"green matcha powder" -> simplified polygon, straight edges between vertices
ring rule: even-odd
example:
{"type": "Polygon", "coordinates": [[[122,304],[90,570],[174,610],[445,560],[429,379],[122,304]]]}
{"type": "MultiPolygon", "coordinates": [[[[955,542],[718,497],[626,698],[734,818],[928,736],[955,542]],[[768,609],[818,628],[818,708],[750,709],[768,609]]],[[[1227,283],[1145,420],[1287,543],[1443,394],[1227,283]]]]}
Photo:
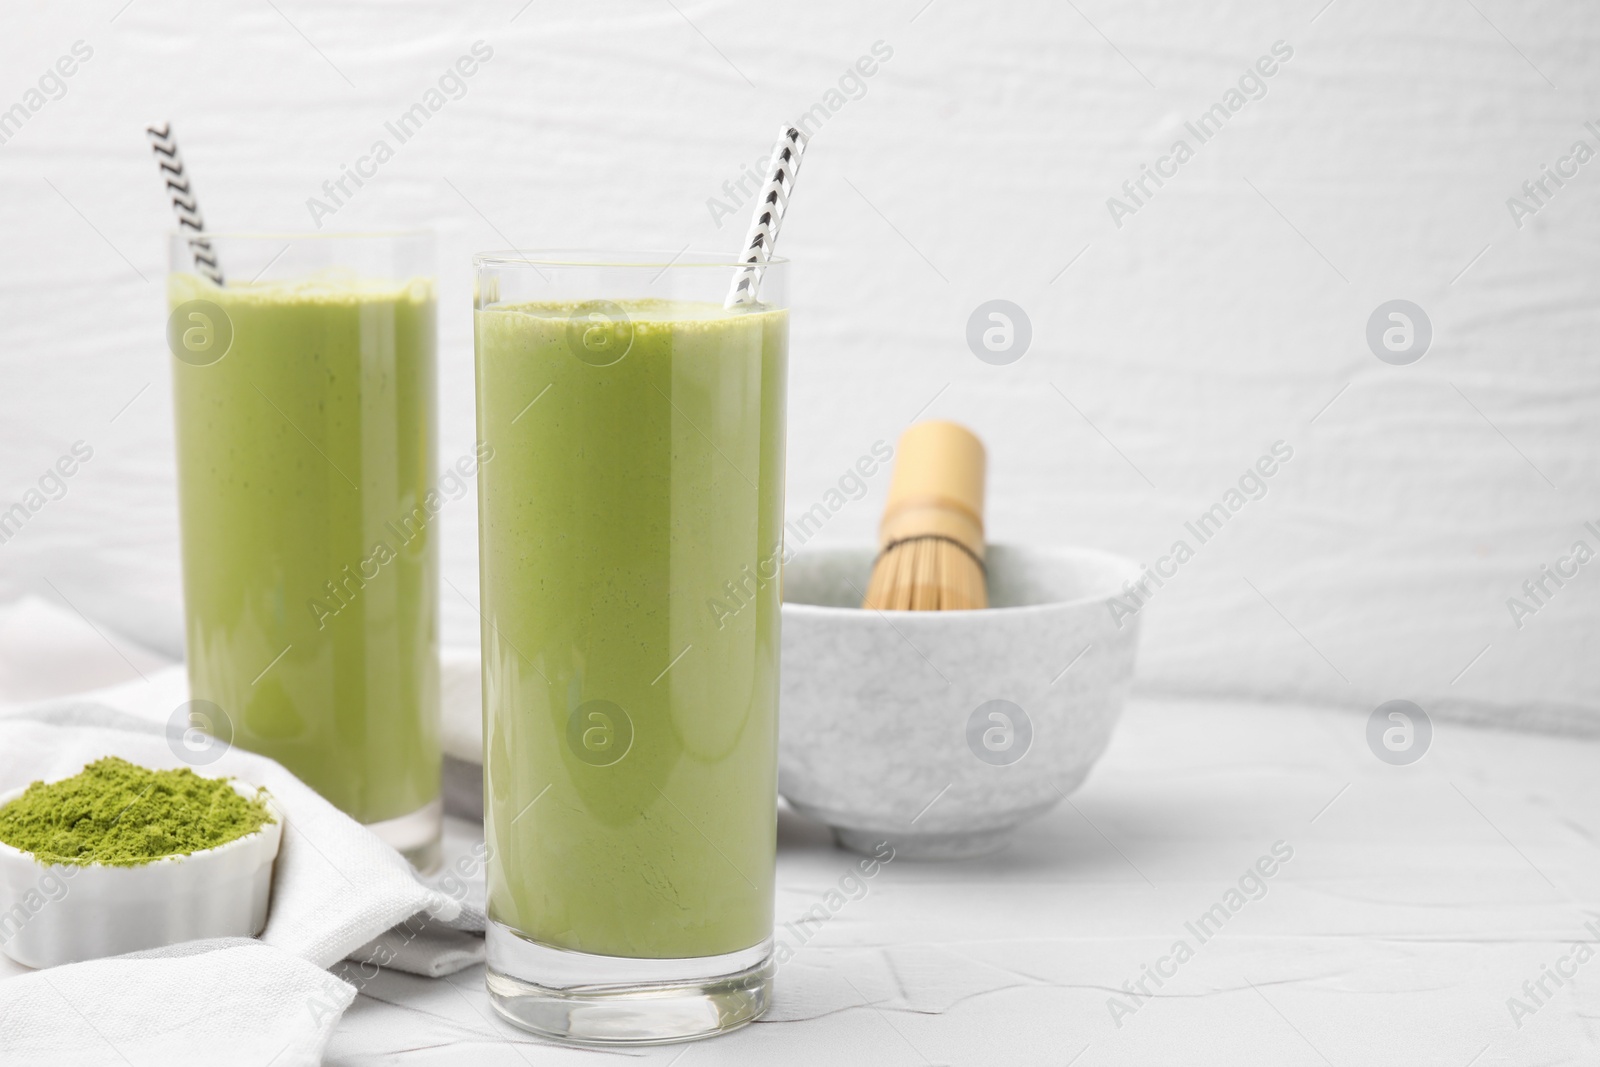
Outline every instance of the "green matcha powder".
{"type": "Polygon", "coordinates": [[[254,832],[275,821],[262,800],[241,796],[226,779],[203,778],[188,769],[153,771],[113,756],[91,763],[73,777],[52,783],[34,782],[17,798],[0,808],[0,841],[31,854],[45,864],[138,866],[166,856],[184,855],[218,846],[254,832]]]}

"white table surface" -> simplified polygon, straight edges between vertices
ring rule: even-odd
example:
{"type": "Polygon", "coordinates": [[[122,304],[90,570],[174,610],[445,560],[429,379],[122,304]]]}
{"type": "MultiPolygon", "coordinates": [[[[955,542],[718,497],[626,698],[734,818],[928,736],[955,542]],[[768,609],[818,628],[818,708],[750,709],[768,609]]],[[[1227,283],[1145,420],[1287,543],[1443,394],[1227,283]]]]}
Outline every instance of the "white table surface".
{"type": "MultiPolygon", "coordinates": [[[[1600,1063],[1600,952],[1531,1014],[1514,1021],[1506,1002],[1584,938],[1584,919],[1600,915],[1600,743],[1437,723],[1430,752],[1410,768],[1386,765],[1365,747],[1365,716],[1295,707],[1143,699],[1132,703],[1108,752],[1080,793],[1028,827],[1002,855],[961,863],[892,862],[870,881],[867,896],[844,905],[780,970],[772,1014],[744,1031],[694,1045],[612,1052],[553,1047],[496,1020],[485,997],[481,967],[438,981],[385,972],[367,982],[332,1040],[326,1063],[348,1067],[384,1064],[591,1064],[610,1056],[660,1064],[1080,1064],[1448,1065],[1600,1063]],[[1204,945],[1186,928],[1280,840],[1294,856],[1204,945]],[[1195,954],[1117,1026],[1107,1000],[1182,937],[1195,954]]],[[[777,912],[780,927],[817,903],[855,863],[818,826],[786,813],[780,827],[777,912]]]]}

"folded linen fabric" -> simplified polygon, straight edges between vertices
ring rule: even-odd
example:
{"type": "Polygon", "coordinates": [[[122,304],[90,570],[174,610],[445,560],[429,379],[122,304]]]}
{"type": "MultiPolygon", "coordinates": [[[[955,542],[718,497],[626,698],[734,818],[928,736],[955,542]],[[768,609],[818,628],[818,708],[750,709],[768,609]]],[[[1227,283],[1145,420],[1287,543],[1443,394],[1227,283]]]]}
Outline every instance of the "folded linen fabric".
{"type": "Polygon", "coordinates": [[[166,1067],[214,1067],[218,1064],[272,1064],[276,1067],[317,1067],[339,1017],[356,995],[355,988],[296,955],[247,938],[192,942],[162,949],[51,968],[0,981],[0,1062],[19,1067],[100,1067],[109,1063],[162,1064],[166,1067]]]}

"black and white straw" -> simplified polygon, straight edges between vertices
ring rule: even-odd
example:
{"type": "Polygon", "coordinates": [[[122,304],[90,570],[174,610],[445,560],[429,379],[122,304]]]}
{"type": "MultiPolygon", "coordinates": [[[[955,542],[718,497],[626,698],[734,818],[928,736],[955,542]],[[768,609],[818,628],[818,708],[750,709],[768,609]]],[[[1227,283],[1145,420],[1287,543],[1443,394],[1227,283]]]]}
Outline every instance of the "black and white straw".
{"type": "Polygon", "coordinates": [[[740,262],[725,301],[725,307],[730,308],[757,302],[762,277],[776,241],[781,223],[791,198],[802,155],[808,139],[802,131],[792,126],[783,126],[767,170],[769,177],[761,192],[752,225],[740,252],[740,262]]]}
{"type": "Polygon", "coordinates": [[[209,240],[204,237],[204,220],[184,167],[183,160],[169,123],[159,128],[153,126],[147,127],[147,134],[170,196],[174,212],[180,227],[193,230],[197,236],[189,240],[197,270],[219,287],[225,285],[222,270],[209,240]]]}

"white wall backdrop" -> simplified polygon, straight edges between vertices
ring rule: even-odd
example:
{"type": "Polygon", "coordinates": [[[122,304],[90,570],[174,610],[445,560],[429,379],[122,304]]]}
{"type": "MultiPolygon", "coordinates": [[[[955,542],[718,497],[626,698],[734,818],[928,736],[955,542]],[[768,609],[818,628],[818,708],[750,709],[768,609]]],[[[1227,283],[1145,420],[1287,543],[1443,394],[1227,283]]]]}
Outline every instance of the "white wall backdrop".
{"type": "MultiPolygon", "coordinates": [[[[510,245],[732,249],[746,224],[708,203],[768,149],[777,124],[823,107],[782,244],[795,262],[788,506],[808,509],[876,439],[892,440],[918,413],[966,421],[990,443],[992,540],[1094,544],[1152,563],[1181,537],[1197,550],[1146,607],[1141,679],[1146,688],[1296,698],[1362,708],[1403,696],[1430,710],[1600,731],[1600,561],[1584,567],[1516,626],[1506,602],[1580,540],[1600,550],[1597,468],[1600,161],[1576,164],[1575,141],[1600,151],[1600,8],[1555,0],[1297,0],[1291,3],[913,0],[772,4],[700,0],[402,2],[98,0],[72,4],[7,3],[0,41],[0,109],[23,104],[0,151],[0,509],[19,499],[78,440],[94,455],[0,550],[0,601],[36,592],[152,648],[178,654],[182,630],[162,272],[169,215],[142,130],[172,120],[213,228],[308,228],[308,199],[359,157],[477,41],[492,56],[324,227],[434,226],[441,236],[442,463],[473,444],[469,254],[510,245]],[[1393,298],[1416,302],[1432,322],[1432,347],[1411,366],[1380,363],[1365,339],[1369,315],[1393,298]],[[980,362],[965,341],[969,315],[991,298],[1015,302],[1031,321],[1031,347],[1009,366],[980,362]],[[1279,440],[1294,456],[1203,546],[1185,528],[1279,440]],[[1183,139],[1193,155],[1135,200],[1121,190],[1183,139]],[[1575,173],[1514,217],[1506,202],[1547,165],[1575,173]],[[1219,102],[1241,105],[1204,143],[1185,127],[1219,102]],[[58,84],[46,74],[81,41],[93,54],[58,84]],[[1273,74],[1226,96],[1279,41],[1273,74]],[[878,48],[871,78],[840,78],[878,48]],[[1113,220],[1109,196],[1135,209],[1113,220]]],[[[443,531],[447,575],[475,590],[474,503],[452,504],[443,531]]],[[[820,533],[830,542],[869,540],[888,480],[881,474],[820,533]]],[[[476,643],[474,610],[445,589],[446,641],[476,643]]]]}

